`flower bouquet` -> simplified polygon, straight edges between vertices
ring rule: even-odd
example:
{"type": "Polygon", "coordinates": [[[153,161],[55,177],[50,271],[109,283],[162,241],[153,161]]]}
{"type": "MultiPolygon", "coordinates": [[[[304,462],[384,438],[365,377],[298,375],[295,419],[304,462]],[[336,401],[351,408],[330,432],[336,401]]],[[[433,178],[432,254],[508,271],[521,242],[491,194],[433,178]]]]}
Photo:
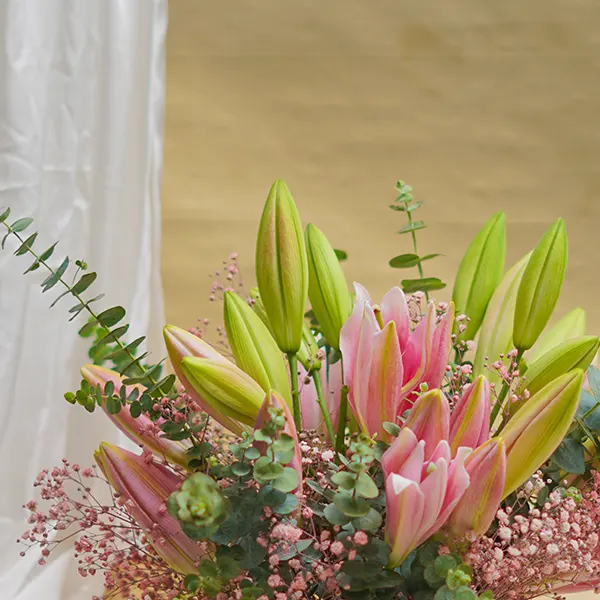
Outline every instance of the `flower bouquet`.
{"type": "Polygon", "coordinates": [[[117,306],[96,312],[97,297],[85,299],[96,277],[84,261],[52,261],[55,245],[40,253],[33,249],[37,233],[25,237],[31,218],[8,223],[9,209],[0,215],[8,240],[19,241],[14,254],[34,257],[29,270],[47,269],[42,291],[63,287],[58,299],[73,297],[72,316],[89,315],[79,334],[90,338],[92,363],[83,367],[81,389],[64,394],[67,401],[92,413],[98,408],[141,449],[137,453],[102,442],[90,468],[68,462],[40,473],[35,483],[41,500],[27,503],[30,527],[19,540],[26,552],[40,552],[40,564],[65,540],[72,539],[81,576],[104,575],[104,598],[169,599],[410,599],[419,600],[524,599],[594,588],[600,581],[600,476],[597,471],[600,442],[600,371],[591,366],[600,345],[599,338],[585,334],[585,314],[577,308],[547,329],[561,289],[568,256],[564,221],[556,221],[529,254],[505,272],[505,216],[498,212],[477,234],[460,263],[450,303],[434,302],[428,294],[445,286],[440,279],[423,276],[423,263],[437,255],[418,255],[415,234],[425,224],[412,218],[420,204],[402,181],[392,208],[406,215],[409,223],[399,231],[412,237],[414,252],[392,258],[391,267],[419,269],[419,279],[405,279],[376,302],[359,283],[351,294],[341,267],[346,253],[334,249],[317,226],[303,227],[288,187],[280,180],[271,187],[260,221],[256,250],[256,289],[242,289],[235,254],[223,267],[224,282],[214,284],[211,298],[224,300],[224,324],[214,345],[207,343],[205,326],[189,330],[167,325],[164,337],[173,375],[138,352],[145,339],[128,340],[124,308],[117,306]]]}

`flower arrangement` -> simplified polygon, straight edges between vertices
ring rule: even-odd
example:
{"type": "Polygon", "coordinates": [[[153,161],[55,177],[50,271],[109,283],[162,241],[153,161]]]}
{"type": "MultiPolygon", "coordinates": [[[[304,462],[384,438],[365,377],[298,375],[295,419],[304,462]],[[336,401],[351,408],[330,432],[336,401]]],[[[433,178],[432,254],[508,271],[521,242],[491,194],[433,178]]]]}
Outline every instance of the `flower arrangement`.
{"type": "Polygon", "coordinates": [[[505,272],[505,215],[496,213],[472,241],[459,267],[450,303],[430,301],[429,293],[445,287],[441,279],[424,276],[422,264],[438,255],[418,254],[415,233],[425,225],[411,216],[419,206],[409,186],[399,181],[394,209],[409,217],[400,233],[411,235],[414,252],[391,259],[392,268],[418,268],[419,279],[404,279],[377,303],[359,283],[351,295],[340,263],[345,258],[313,224],[304,229],[288,187],[279,180],[271,188],[260,221],[256,252],[257,288],[244,292],[234,254],[224,266],[224,282],[214,282],[211,298],[224,300],[224,326],[215,345],[207,343],[205,327],[188,330],[166,325],[163,334],[173,373],[164,375],[162,365],[145,364],[148,353],[138,354],[145,338],[126,341],[125,310],[119,305],[96,313],[93,307],[100,297],[84,298],[97,277],[83,260],[49,263],[56,245],[38,254],[33,248],[37,234],[22,236],[31,218],[8,223],[9,209],[0,215],[7,239],[19,240],[15,254],[34,256],[28,271],[47,269],[43,292],[62,285],[60,298],[73,297],[72,317],[89,314],[79,334],[92,340],[89,365],[83,366],[81,388],[65,394],[66,401],[92,412],[99,407],[141,450],[137,453],[102,442],[95,456],[96,466],[85,468],[68,462],[38,474],[39,500],[27,504],[30,526],[19,541],[27,551],[40,551],[40,564],[64,541],[72,538],[81,576],[104,575],[105,598],[140,599],[409,599],[420,600],[525,599],[600,586],[600,475],[597,470],[600,439],[600,371],[592,366],[600,339],[585,334],[585,313],[577,308],[547,329],[563,283],[567,259],[565,222],[557,220],[529,254],[505,272]],[[70,284],[65,273],[77,269],[70,284]]]}

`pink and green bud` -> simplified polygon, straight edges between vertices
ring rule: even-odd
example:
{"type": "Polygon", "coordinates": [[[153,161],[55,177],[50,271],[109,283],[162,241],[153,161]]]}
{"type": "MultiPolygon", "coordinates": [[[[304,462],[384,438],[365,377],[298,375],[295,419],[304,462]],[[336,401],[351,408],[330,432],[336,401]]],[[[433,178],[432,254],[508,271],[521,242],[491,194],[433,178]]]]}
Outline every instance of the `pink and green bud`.
{"type": "Polygon", "coordinates": [[[324,234],[315,225],[309,224],[306,228],[305,234],[308,263],[309,284],[308,293],[312,309],[322,330],[323,334],[330,346],[339,350],[340,330],[349,317],[352,311],[351,300],[343,270],[334,250],[324,234]]]}
{"type": "Polygon", "coordinates": [[[174,570],[183,574],[195,573],[199,562],[205,553],[200,545],[189,538],[182,530],[178,521],[167,512],[166,505],[168,497],[182,485],[183,479],[165,466],[151,461],[144,456],[139,456],[119,447],[103,443],[95,454],[96,462],[114,490],[127,503],[127,509],[144,532],[158,555],[174,570]]]}
{"type": "Polygon", "coordinates": [[[541,336],[531,349],[524,356],[528,364],[532,364],[556,346],[561,343],[574,338],[584,336],[586,327],[586,314],[584,309],[580,308],[575,308],[560,319],[557,323],[541,336]]]}
{"type": "Polygon", "coordinates": [[[491,383],[499,384],[503,381],[499,374],[490,371],[485,365],[502,360],[507,368],[510,362],[506,357],[508,353],[514,346],[512,340],[514,317],[518,288],[530,255],[528,254],[508,270],[493,295],[488,305],[479,333],[476,353],[473,365],[473,374],[477,376],[485,373],[491,383]]]}
{"type": "Polygon", "coordinates": [[[428,539],[444,526],[469,485],[469,477],[464,464],[471,449],[461,448],[453,460],[448,443],[443,439],[434,450],[430,460],[425,458],[426,441],[419,441],[410,429],[404,428],[381,459],[384,472],[386,496],[386,524],[385,537],[391,548],[389,563],[391,568],[401,564],[410,552],[428,539]]]}
{"type": "Polygon", "coordinates": [[[470,340],[474,338],[483,320],[489,302],[502,277],[504,266],[506,248],[505,213],[498,212],[483,226],[469,246],[460,264],[455,281],[452,297],[458,314],[465,314],[470,319],[465,330],[458,334],[458,340],[470,340]]]}
{"type": "Polygon", "coordinates": [[[527,350],[533,346],[546,326],[555,308],[562,286],[566,269],[568,252],[565,222],[559,218],[544,235],[533,252],[525,270],[518,290],[513,332],[513,342],[516,348],[521,351],[527,350]]]}
{"type": "Polygon", "coordinates": [[[280,349],[287,353],[297,353],[301,345],[303,320],[308,290],[308,265],[304,237],[299,215],[287,185],[278,179],[273,185],[269,193],[263,212],[259,229],[256,251],[256,273],[259,291],[269,320],[271,331],[280,349]]]}
{"type": "Polygon", "coordinates": [[[182,360],[181,369],[186,379],[196,392],[211,408],[216,413],[243,424],[253,426],[264,399],[265,391],[248,375],[232,363],[228,363],[202,358],[187,357],[182,360]]]}
{"type": "Polygon", "coordinates": [[[448,401],[440,389],[435,389],[421,394],[412,407],[406,420],[404,426],[412,431],[418,439],[425,441],[425,457],[429,458],[441,440],[448,440],[450,428],[450,410],[448,401]]]}
{"type": "Polygon", "coordinates": [[[200,394],[188,379],[182,367],[182,362],[185,358],[194,357],[211,360],[216,363],[234,366],[231,362],[198,337],[178,327],[167,325],[163,331],[166,346],[170,360],[176,375],[187,392],[192,398],[204,411],[227,429],[238,435],[250,428],[229,415],[224,406],[216,402],[211,403],[200,394]]]}
{"type": "Polygon", "coordinates": [[[583,371],[576,369],[552,381],[529,399],[514,415],[500,433],[506,444],[507,460],[506,478],[503,498],[508,495],[528,479],[553,453],[567,434],[577,410],[583,379],[583,371]]]}
{"type": "Polygon", "coordinates": [[[291,397],[288,373],[282,354],[267,327],[257,315],[241,297],[234,292],[226,292],[224,296],[224,318],[228,341],[238,366],[249,375],[265,390],[273,389],[283,396],[287,402],[291,404],[291,397]]]}
{"type": "MultiPolygon", "coordinates": [[[[107,410],[106,395],[102,395],[102,407],[105,413],[117,428],[134,442],[149,449],[155,454],[174,464],[186,467],[189,459],[186,453],[190,446],[189,442],[175,441],[162,437],[162,432],[159,428],[161,421],[154,421],[146,414],[140,414],[136,419],[131,415],[130,405],[122,406],[119,412],[114,414],[107,410]]],[[[121,376],[116,372],[100,366],[90,364],[82,367],[81,372],[84,379],[93,387],[99,386],[103,391],[108,383],[112,383],[114,390],[114,394],[119,394],[123,385],[121,376]]],[[[133,386],[125,386],[125,393],[128,398],[136,388],[140,396],[143,392],[143,386],[137,385],[133,386]]]]}
{"type": "Polygon", "coordinates": [[[449,437],[453,454],[462,446],[473,448],[477,448],[489,439],[491,396],[490,384],[486,377],[481,375],[475,379],[473,383],[465,387],[462,395],[455,405],[450,420],[450,433],[449,437]]]}
{"type": "Polygon", "coordinates": [[[525,373],[525,381],[521,387],[528,390],[532,396],[556,378],[575,369],[580,369],[585,372],[591,364],[600,347],[600,338],[593,336],[583,336],[562,342],[543,355],[534,362],[530,363],[525,373]]]}
{"type": "Polygon", "coordinates": [[[455,536],[462,536],[469,533],[473,533],[478,536],[482,535],[488,530],[494,519],[503,496],[506,472],[506,453],[504,441],[500,438],[495,438],[487,441],[468,456],[465,462],[465,467],[470,479],[470,484],[451,515],[448,526],[455,536]]]}
{"type": "MultiPolygon", "coordinates": [[[[258,413],[255,424],[255,429],[261,429],[267,422],[271,420],[271,409],[280,410],[285,420],[283,432],[294,440],[294,456],[287,466],[295,470],[298,477],[298,485],[296,490],[301,490],[303,478],[302,465],[302,456],[300,448],[298,434],[294,422],[293,416],[287,404],[281,396],[273,391],[269,391],[258,413]]],[[[265,444],[258,442],[255,445],[264,453],[265,444]]]]}

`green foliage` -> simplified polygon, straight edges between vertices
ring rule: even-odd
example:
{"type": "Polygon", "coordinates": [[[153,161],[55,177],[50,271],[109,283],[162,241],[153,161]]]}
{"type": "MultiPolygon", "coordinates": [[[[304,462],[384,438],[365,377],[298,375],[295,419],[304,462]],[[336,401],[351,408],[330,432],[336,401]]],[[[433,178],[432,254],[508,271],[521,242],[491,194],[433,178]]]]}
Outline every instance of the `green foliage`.
{"type": "Polygon", "coordinates": [[[423,290],[426,294],[430,291],[443,289],[447,285],[438,278],[432,277],[424,277],[422,263],[441,255],[435,253],[422,256],[418,254],[416,232],[427,227],[423,220],[413,220],[413,213],[421,207],[423,201],[415,201],[413,195],[411,186],[399,180],[395,188],[397,193],[395,204],[389,205],[392,210],[405,213],[409,222],[398,231],[399,235],[410,234],[412,238],[413,252],[398,255],[389,261],[390,267],[398,269],[405,269],[417,267],[419,275],[418,279],[403,279],[400,284],[405,293],[412,293],[423,290]]]}

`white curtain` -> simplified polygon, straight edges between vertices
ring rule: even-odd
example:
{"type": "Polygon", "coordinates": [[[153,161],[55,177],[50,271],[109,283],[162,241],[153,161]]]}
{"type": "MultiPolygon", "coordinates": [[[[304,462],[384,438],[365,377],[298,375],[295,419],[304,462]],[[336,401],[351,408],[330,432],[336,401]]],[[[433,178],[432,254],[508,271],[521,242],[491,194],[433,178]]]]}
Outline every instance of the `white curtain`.
{"type": "MultiPolygon", "coordinates": [[[[67,255],[74,259],[85,259],[99,276],[93,289],[107,294],[103,306],[121,304],[128,309],[132,336],[147,334],[153,359],[163,357],[160,332],[163,316],[160,276],[160,185],[164,88],[164,45],[166,29],[166,0],[0,0],[0,207],[11,206],[14,217],[34,216],[40,250],[60,239],[53,262],[67,255]]],[[[49,310],[54,291],[41,295],[39,272],[22,277],[29,260],[13,256],[14,243],[0,253],[0,600],[89,598],[99,589],[72,575],[77,567],[68,554],[40,569],[34,552],[21,559],[15,539],[26,529],[24,503],[33,496],[32,480],[43,467],[57,465],[64,456],[87,466],[92,463],[92,450],[102,439],[118,439],[103,413],[88,414],[80,407],[71,407],[62,398],[64,392],[77,387],[79,366],[86,360],[86,346],[77,336],[77,323],[68,323],[68,299],[49,310]]]]}

